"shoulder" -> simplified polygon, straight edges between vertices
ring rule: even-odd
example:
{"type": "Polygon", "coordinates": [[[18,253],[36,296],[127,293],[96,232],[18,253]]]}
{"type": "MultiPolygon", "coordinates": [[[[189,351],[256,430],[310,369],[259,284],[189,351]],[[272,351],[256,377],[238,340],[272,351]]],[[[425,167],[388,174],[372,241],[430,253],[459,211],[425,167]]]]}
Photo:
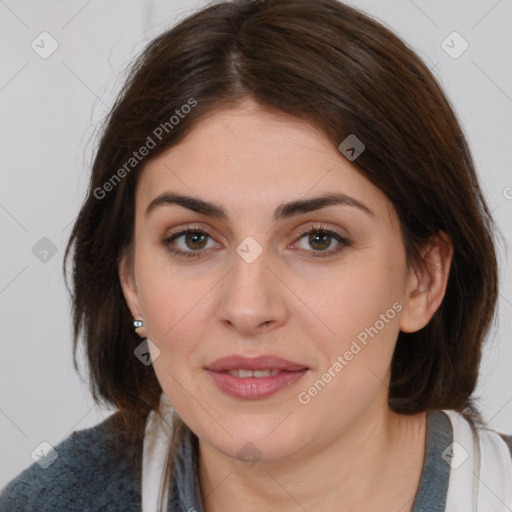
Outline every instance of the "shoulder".
{"type": "Polygon", "coordinates": [[[112,510],[123,511],[140,510],[141,499],[140,490],[140,477],[137,470],[131,463],[126,450],[116,439],[112,430],[113,420],[115,413],[94,427],[74,432],[55,447],[57,458],[45,469],[35,462],[7,484],[0,495],[0,512],[36,511],[40,512],[65,510],[70,511],[108,511],[112,510]]]}

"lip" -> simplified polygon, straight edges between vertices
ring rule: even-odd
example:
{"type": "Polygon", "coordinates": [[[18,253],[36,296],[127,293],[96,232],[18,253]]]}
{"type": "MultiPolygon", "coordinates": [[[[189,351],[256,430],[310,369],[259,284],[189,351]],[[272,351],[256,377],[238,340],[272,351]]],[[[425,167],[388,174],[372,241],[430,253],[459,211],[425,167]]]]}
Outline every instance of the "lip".
{"type": "Polygon", "coordinates": [[[219,390],[227,394],[236,398],[251,400],[256,400],[266,398],[284,389],[300,380],[309,371],[306,367],[301,370],[293,371],[283,371],[277,375],[266,377],[249,377],[243,378],[234,376],[227,373],[210,370],[206,370],[219,390]]]}
{"type": "Polygon", "coordinates": [[[266,398],[292,385],[297,382],[308,373],[309,368],[302,364],[293,362],[276,356],[266,355],[250,358],[237,355],[232,355],[218,359],[209,365],[205,369],[219,390],[233,397],[248,400],[256,400],[266,398]],[[236,369],[255,370],[277,369],[281,371],[277,375],[266,377],[248,377],[244,378],[231,375],[227,371],[236,369]]]}
{"type": "Polygon", "coordinates": [[[252,370],[263,370],[272,368],[284,371],[292,372],[301,370],[308,369],[307,365],[297,363],[272,355],[263,355],[255,357],[247,357],[235,354],[229,356],[223,357],[214,361],[206,366],[206,370],[211,370],[216,372],[220,372],[239,369],[252,370]]]}

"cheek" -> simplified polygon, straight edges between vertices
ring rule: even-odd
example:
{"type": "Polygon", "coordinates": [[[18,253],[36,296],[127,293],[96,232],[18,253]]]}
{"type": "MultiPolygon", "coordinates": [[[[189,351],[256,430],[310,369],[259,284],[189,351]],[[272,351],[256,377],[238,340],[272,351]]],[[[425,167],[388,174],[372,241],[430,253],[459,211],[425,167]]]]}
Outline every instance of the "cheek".
{"type": "Polygon", "coordinates": [[[399,314],[402,308],[397,290],[390,286],[389,278],[383,276],[381,266],[361,264],[331,282],[329,294],[324,292],[323,306],[319,296],[309,296],[320,309],[318,315],[329,328],[323,330],[323,335],[314,339],[317,350],[323,353],[322,364],[299,390],[302,394],[297,397],[300,410],[310,418],[325,418],[325,410],[329,409],[329,422],[322,425],[314,421],[310,429],[322,428],[337,432],[348,420],[361,414],[379,396],[384,396],[387,392],[390,365],[399,329],[399,314]]]}
{"type": "Polygon", "coordinates": [[[162,278],[146,281],[140,292],[146,321],[148,337],[165,346],[171,346],[174,340],[180,340],[180,346],[186,346],[188,340],[194,340],[201,325],[202,320],[202,308],[201,299],[204,294],[204,286],[196,281],[181,282],[175,279],[166,279],[162,278]]]}
{"type": "Polygon", "coordinates": [[[387,258],[377,258],[369,254],[367,258],[362,257],[328,276],[328,279],[304,281],[297,290],[297,295],[303,298],[311,313],[302,319],[313,318],[309,330],[314,323],[324,326],[317,334],[326,342],[330,352],[342,350],[361,333],[375,325],[385,338],[390,333],[397,333],[398,325],[398,312],[402,299],[402,280],[399,261],[397,265],[390,265],[387,258]],[[310,285],[315,281],[315,286],[310,285]]]}
{"type": "Polygon", "coordinates": [[[153,369],[165,393],[175,408],[181,412],[187,411],[190,406],[190,393],[196,397],[194,377],[201,372],[193,363],[194,354],[198,351],[207,319],[205,289],[198,279],[185,279],[163,273],[150,272],[146,269],[141,275],[139,292],[142,300],[147,336],[159,349],[158,357],[153,358],[153,369]]]}
{"type": "Polygon", "coordinates": [[[197,325],[198,320],[193,318],[201,312],[201,299],[205,292],[205,280],[196,275],[192,277],[188,271],[181,272],[178,266],[169,264],[163,251],[152,248],[143,248],[137,256],[135,270],[137,278],[137,287],[142,311],[145,321],[147,336],[158,345],[161,350],[172,344],[173,340],[180,340],[179,347],[185,346],[188,340],[193,340],[194,336],[185,331],[197,325]]]}
{"type": "Polygon", "coordinates": [[[358,410],[367,405],[377,394],[386,392],[390,365],[399,330],[399,320],[402,307],[402,269],[405,273],[405,261],[397,254],[391,254],[383,250],[379,254],[373,251],[359,257],[331,277],[326,283],[314,288],[305,285],[301,293],[308,297],[308,304],[327,328],[322,328],[322,334],[314,337],[316,348],[323,353],[322,365],[302,388],[303,403],[309,400],[310,412],[321,414],[326,403],[336,403],[343,407],[334,414],[341,423],[343,414],[358,410]]]}

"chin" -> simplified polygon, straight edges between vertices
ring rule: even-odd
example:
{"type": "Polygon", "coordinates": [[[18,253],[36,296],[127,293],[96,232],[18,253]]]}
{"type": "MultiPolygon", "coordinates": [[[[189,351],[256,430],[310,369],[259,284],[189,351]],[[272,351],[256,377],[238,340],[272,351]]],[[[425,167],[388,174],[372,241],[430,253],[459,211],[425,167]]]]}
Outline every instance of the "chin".
{"type": "Polygon", "coordinates": [[[285,444],[282,439],[271,440],[263,438],[259,438],[243,435],[245,436],[237,436],[233,439],[227,440],[219,440],[219,443],[211,443],[217,450],[234,459],[239,460],[249,466],[254,465],[259,462],[265,462],[277,461],[287,459],[296,452],[297,446],[289,440],[285,444]]]}
{"type": "Polygon", "coordinates": [[[198,430],[199,438],[227,456],[244,461],[249,465],[259,461],[274,461],[288,458],[299,450],[304,436],[295,431],[292,424],[284,426],[289,420],[277,420],[273,417],[266,420],[261,419],[255,424],[251,417],[245,417],[243,421],[232,421],[226,428],[227,432],[220,427],[213,430],[209,428],[202,432],[202,428],[198,430]]]}

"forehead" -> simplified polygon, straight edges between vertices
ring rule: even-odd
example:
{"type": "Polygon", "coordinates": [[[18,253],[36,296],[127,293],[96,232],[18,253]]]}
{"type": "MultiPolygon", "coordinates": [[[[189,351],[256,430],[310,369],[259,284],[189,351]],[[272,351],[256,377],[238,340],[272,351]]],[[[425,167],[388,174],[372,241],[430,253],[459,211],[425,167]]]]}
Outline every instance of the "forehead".
{"type": "Polygon", "coordinates": [[[140,178],[137,193],[140,207],[147,206],[156,196],[168,190],[189,195],[195,195],[213,202],[226,205],[235,212],[259,211],[260,215],[268,208],[269,212],[278,204],[292,200],[334,192],[348,194],[358,199],[374,211],[389,214],[391,205],[383,193],[369,182],[333,145],[323,133],[303,120],[263,109],[249,100],[234,108],[217,111],[202,119],[180,143],[147,163],[140,178]]]}

